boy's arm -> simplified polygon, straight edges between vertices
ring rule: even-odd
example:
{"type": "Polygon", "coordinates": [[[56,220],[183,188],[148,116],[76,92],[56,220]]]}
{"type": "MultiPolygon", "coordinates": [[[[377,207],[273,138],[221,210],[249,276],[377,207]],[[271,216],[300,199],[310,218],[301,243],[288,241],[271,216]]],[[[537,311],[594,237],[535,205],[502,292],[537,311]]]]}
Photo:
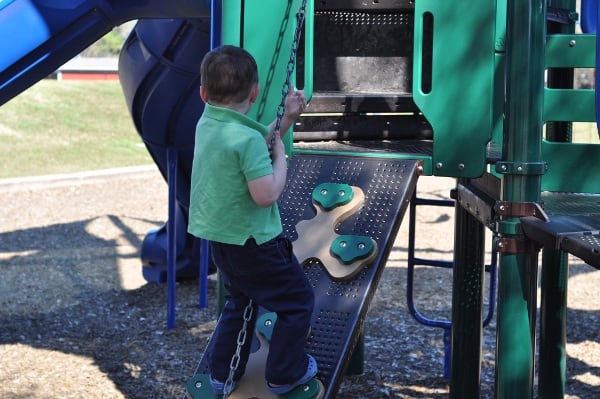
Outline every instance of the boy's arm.
{"type": "Polygon", "coordinates": [[[272,159],[273,173],[259,178],[248,181],[248,187],[251,195],[255,203],[262,207],[268,207],[274,204],[279,197],[285,186],[287,174],[287,164],[284,144],[279,136],[277,135],[272,153],[272,159]]]}
{"type": "Polygon", "coordinates": [[[307,105],[305,93],[301,90],[295,90],[290,84],[290,90],[286,99],[285,111],[281,121],[279,132],[275,132],[276,121],[273,121],[269,126],[270,133],[266,136],[267,143],[270,147],[272,134],[277,134],[274,144],[274,148],[270,148],[272,160],[273,174],[261,177],[248,182],[249,191],[253,199],[259,206],[266,207],[273,205],[279,197],[285,186],[287,175],[287,164],[285,151],[285,147],[281,139],[281,131],[285,135],[296,120],[305,109],[307,105]]]}

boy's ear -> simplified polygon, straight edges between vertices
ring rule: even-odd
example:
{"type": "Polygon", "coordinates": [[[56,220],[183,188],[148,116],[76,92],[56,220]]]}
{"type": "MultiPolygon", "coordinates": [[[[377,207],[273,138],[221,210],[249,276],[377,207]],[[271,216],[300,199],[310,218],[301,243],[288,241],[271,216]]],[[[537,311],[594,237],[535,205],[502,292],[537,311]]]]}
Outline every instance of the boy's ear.
{"type": "Polygon", "coordinates": [[[252,104],[253,103],[257,100],[259,94],[260,88],[259,84],[255,84],[252,89],[251,94],[250,100],[252,104]]]}
{"type": "Polygon", "coordinates": [[[200,86],[200,96],[202,100],[206,103],[208,103],[208,98],[207,100],[206,92],[203,86],[200,86]]]}

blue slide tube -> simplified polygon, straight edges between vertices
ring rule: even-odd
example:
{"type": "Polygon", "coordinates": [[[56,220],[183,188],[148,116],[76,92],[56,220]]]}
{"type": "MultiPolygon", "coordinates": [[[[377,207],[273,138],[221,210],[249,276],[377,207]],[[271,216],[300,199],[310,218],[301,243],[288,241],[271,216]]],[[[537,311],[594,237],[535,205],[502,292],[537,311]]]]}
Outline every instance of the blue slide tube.
{"type": "MultiPolygon", "coordinates": [[[[137,130],[165,180],[177,187],[173,195],[176,202],[170,212],[171,229],[177,238],[175,258],[178,278],[197,278],[200,252],[200,244],[187,231],[191,173],[195,135],[195,127],[204,107],[199,94],[200,80],[200,64],[204,55],[210,50],[211,24],[209,19],[191,19],[164,19],[140,20],[124,44],[119,60],[120,79],[126,102],[137,130]],[[174,170],[170,168],[169,153],[177,153],[177,166],[174,170]]],[[[167,281],[167,256],[169,252],[168,236],[169,224],[147,234],[142,245],[141,252],[144,279],[161,283],[167,281]]]]}
{"type": "Polygon", "coordinates": [[[133,19],[161,18],[210,18],[210,0],[53,0],[0,0],[0,69],[0,106],[55,70],[60,66],[103,36],[116,26],[133,19]]]}
{"type": "Polygon", "coordinates": [[[598,0],[581,0],[580,24],[583,33],[590,34],[594,34],[596,33],[598,6],[598,0]]]}

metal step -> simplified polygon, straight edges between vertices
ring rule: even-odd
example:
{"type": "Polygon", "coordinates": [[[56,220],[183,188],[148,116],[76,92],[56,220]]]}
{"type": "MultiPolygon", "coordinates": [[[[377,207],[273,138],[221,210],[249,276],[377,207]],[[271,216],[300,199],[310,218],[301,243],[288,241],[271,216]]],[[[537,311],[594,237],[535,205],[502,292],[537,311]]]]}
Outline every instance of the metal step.
{"type": "Polygon", "coordinates": [[[572,254],[595,268],[600,269],[600,195],[596,194],[564,193],[543,193],[542,198],[544,205],[544,209],[550,218],[547,222],[532,216],[521,218],[522,226],[525,233],[529,238],[540,243],[545,247],[552,248],[572,254]]]}

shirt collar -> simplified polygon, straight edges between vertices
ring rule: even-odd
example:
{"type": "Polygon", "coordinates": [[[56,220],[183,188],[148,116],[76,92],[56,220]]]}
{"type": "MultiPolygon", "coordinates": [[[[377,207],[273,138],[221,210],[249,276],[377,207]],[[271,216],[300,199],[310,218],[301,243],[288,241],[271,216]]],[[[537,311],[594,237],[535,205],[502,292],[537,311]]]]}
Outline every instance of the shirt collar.
{"type": "Polygon", "coordinates": [[[269,128],[261,123],[257,122],[246,115],[234,110],[228,108],[215,106],[205,102],[205,109],[204,107],[203,117],[208,117],[220,121],[228,121],[226,122],[234,121],[249,127],[260,132],[263,136],[267,136],[269,133],[269,128]]]}

